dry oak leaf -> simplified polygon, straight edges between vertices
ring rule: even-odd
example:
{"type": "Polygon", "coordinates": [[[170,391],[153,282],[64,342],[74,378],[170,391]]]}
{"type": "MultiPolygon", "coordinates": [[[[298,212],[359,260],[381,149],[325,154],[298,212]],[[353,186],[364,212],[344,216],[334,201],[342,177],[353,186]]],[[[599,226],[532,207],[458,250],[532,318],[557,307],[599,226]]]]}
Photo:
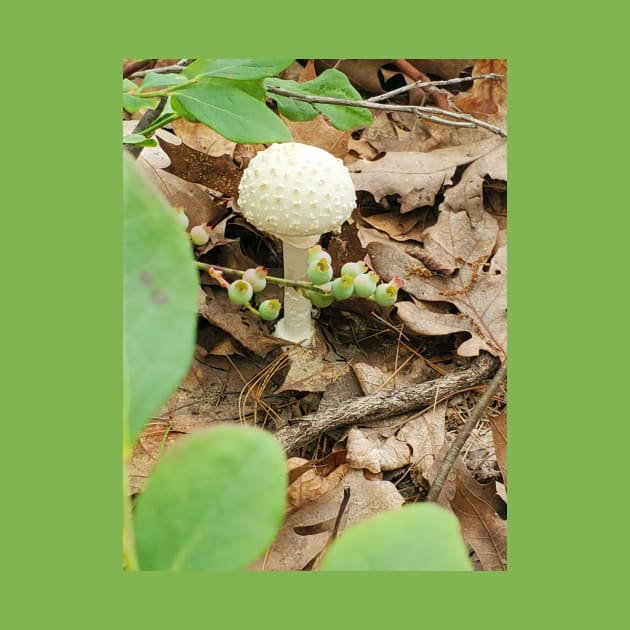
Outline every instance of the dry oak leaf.
{"type": "Polygon", "coordinates": [[[507,522],[499,517],[495,510],[487,501],[489,495],[485,487],[474,480],[464,465],[460,463],[457,472],[457,482],[455,496],[450,502],[452,508],[460,523],[464,539],[475,551],[480,561],[482,568],[487,571],[506,570],[507,566],[507,522]]]}
{"type": "Polygon", "coordinates": [[[282,384],[276,392],[292,391],[323,392],[328,386],[336,381],[351,369],[346,361],[328,361],[329,349],[319,329],[315,327],[312,344],[308,347],[299,346],[297,345],[290,350],[290,368],[282,384]]]}
{"type": "Polygon", "coordinates": [[[458,166],[468,164],[492,151],[505,141],[501,138],[494,137],[472,144],[435,150],[427,153],[417,152],[391,152],[376,161],[358,160],[348,165],[356,190],[369,192],[379,204],[387,195],[398,195],[401,205],[400,210],[402,214],[419,207],[434,205],[436,195],[452,183],[452,178],[458,166]]]}
{"type": "Polygon", "coordinates": [[[233,337],[243,346],[260,357],[264,357],[274,348],[282,345],[282,340],[272,337],[262,321],[251,313],[240,310],[234,305],[230,301],[225,290],[213,291],[209,288],[206,292],[205,300],[201,300],[199,306],[199,314],[214,325],[228,333],[233,337]]]}
{"type": "Polygon", "coordinates": [[[493,441],[497,460],[497,464],[501,473],[505,488],[507,488],[507,412],[505,409],[496,416],[489,418],[490,424],[492,428],[493,441]]]}
{"type": "Polygon", "coordinates": [[[372,242],[367,247],[374,270],[386,281],[397,275],[405,280],[404,290],[418,300],[433,302],[449,302],[457,307],[459,314],[455,315],[433,311],[426,307],[400,301],[397,305],[398,315],[411,332],[421,335],[442,335],[461,330],[471,333],[471,337],[458,347],[457,351],[460,356],[477,356],[482,349],[504,360],[507,349],[507,245],[500,247],[488,265],[474,264],[464,264],[455,275],[424,277],[418,260],[402,252],[394,246],[379,242],[372,242]]]}
{"type": "Polygon", "coordinates": [[[401,507],[404,501],[394,484],[388,481],[366,479],[362,470],[350,470],[335,487],[315,501],[306,503],[297,511],[287,516],[275,540],[265,554],[248,568],[252,570],[287,571],[300,571],[325,549],[330,539],[330,529],[316,526],[332,523],[337,516],[343,497],[345,487],[350,488],[350,498],[342,524],[343,529],[363,520],[376,513],[387,511],[401,507]],[[301,531],[309,530],[316,533],[301,536],[296,530],[301,531]]]}

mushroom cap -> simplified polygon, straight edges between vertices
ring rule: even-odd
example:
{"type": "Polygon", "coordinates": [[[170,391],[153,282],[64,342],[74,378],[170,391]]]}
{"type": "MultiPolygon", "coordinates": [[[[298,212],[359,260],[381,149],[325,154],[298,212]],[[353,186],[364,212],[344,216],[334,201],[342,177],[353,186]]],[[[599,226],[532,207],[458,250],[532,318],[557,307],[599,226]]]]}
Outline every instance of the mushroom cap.
{"type": "Polygon", "coordinates": [[[330,231],[337,231],[349,216],[356,205],[355,189],[350,175],[342,161],[326,151],[316,147],[299,143],[279,143],[257,153],[244,171],[239,187],[238,204],[247,220],[260,229],[288,240],[301,241],[303,237],[311,237],[303,241],[313,244],[313,238],[330,231]]]}

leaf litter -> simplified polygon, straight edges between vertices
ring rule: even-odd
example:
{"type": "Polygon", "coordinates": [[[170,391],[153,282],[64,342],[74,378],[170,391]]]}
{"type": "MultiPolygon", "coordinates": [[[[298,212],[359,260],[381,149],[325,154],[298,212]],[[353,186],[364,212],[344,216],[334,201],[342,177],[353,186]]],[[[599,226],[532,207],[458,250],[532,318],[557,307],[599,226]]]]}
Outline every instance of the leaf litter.
{"type": "MultiPolygon", "coordinates": [[[[377,112],[372,126],[349,133],[334,129],[321,114],[309,122],[287,123],[295,141],[322,147],[343,160],[351,172],[360,203],[340,234],[325,235],[321,242],[331,253],[336,274],[346,260],[363,260],[386,281],[396,275],[406,280],[398,302],[390,308],[375,307],[353,298],[320,311],[316,321],[317,343],[306,352],[288,348],[271,335],[274,327],[231,305],[220,286],[202,275],[196,357],[186,378],[138,440],[130,464],[130,494],[140,493],[155,463],[176,440],[217,422],[255,423],[272,431],[316,411],[342,409],[344,401],[379,391],[394,391],[447,374],[485,351],[504,360],[507,352],[507,170],[506,141],[485,130],[447,127],[400,112],[377,112]]],[[[307,570],[316,568],[334,534],[376,512],[397,509],[406,502],[422,500],[434,480],[449,447],[477,395],[470,392],[439,401],[419,413],[404,414],[375,423],[328,431],[289,460],[288,514],[275,541],[250,570],[307,570]]],[[[160,147],[144,149],[138,162],[174,207],[183,207],[192,225],[207,223],[216,229],[209,243],[195,252],[199,261],[239,268],[261,264],[281,276],[281,250],[276,240],[248,225],[239,214],[236,196],[241,172],[261,145],[234,145],[201,124],[177,120],[159,139],[160,147]]],[[[507,434],[505,397],[497,395],[449,474],[438,502],[456,514],[473,559],[481,571],[506,569],[507,434]]],[[[456,110],[506,128],[506,81],[474,81],[464,89],[441,90],[456,110]]],[[[366,98],[413,80],[391,60],[342,60],[339,65],[366,98]]],[[[446,79],[465,73],[508,73],[504,60],[408,60],[422,73],[446,79]]],[[[303,66],[296,61],[283,78],[306,81],[340,60],[316,60],[303,66]]],[[[399,97],[399,102],[432,105],[430,97],[417,90],[399,97]]]]}

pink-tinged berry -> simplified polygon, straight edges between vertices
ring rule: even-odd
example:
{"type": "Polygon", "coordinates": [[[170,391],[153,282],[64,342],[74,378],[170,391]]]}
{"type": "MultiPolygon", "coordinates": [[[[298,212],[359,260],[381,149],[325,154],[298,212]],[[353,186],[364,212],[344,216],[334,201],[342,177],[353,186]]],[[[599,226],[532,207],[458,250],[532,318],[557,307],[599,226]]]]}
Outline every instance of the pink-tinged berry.
{"type": "MultiPolygon", "coordinates": [[[[313,291],[307,291],[306,293],[308,298],[315,307],[320,308],[324,308],[330,305],[334,300],[332,293],[323,294],[313,291]]],[[[327,291],[331,291],[332,287],[331,282],[321,285],[320,289],[321,288],[327,291]]]]}
{"type": "Polygon", "coordinates": [[[307,265],[320,258],[324,258],[330,263],[333,261],[329,253],[322,248],[321,245],[316,245],[309,248],[308,252],[307,265]]]}
{"type": "Polygon", "coordinates": [[[206,223],[199,225],[195,226],[190,230],[190,234],[192,243],[196,246],[200,246],[204,245],[209,241],[211,229],[206,223]]]}
{"type": "Polygon", "coordinates": [[[404,285],[404,281],[398,277],[394,276],[390,282],[385,284],[385,283],[378,285],[375,291],[374,296],[375,301],[381,306],[391,306],[396,302],[398,294],[398,290],[404,285]]]}
{"type": "Polygon", "coordinates": [[[189,225],[189,220],[182,208],[175,208],[175,212],[176,218],[179,223],[184,230],[188,230],[187,229],[189,225]]]}
{"type": "Polygon", "coordinates": [[[354,279],[349,276],[342,276],[333,281],[331,290],[333,295],[336,300],[344,300],[350,298],[354,292],[354,279]]]}
{"type": "Polygon", "coordinates": [[[357,275],[354,279],[354,291],[357,296],[365,298],[372,296],[374,294],[379,278],[377,274],[371,271],[370,272],[357,275]]]}
{"type": "Polygon", "coordinates": [[[251,299],[253,295],[253,288],[246,280],[238,279],[231,283],[228,288],[228,294],[229,298],[234,304],[241,305],[248,303],[251,299]]]}
{"type": "Polygon", "coordinates": [[[242,279],[250,283],[253,289],[254,293],[259,293],[265,289],[267,284],[266,277],[268,275],[268,271],[261,266],[245,270],[243,274],[242,279]]]}
{"type": "Polygon", "coordinates": [[[281,308],[281,304],[279,300],[275,299],[269,299],[264,301],[259,305],[258,310],[260,316],[263,320],[268,321],[272,321],[276,319],[279,315],[281,308]]]}
{"type": "Polygon", "coordinates": [[[320,258],[311,262],[308,266],[307,273],[307,277],[309,281],[317,285],[325,284],[331,280],[333,275],[333,271],[329,261],[325,258],[320,258]]]}

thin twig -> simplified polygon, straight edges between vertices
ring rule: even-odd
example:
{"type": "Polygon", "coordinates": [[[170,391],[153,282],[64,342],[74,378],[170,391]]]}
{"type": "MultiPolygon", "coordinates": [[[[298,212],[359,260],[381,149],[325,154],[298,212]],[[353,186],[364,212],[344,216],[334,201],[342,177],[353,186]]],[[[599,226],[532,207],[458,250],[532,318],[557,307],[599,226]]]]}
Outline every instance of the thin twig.
{"type": "Polygon", "coordinates": [[[443,86],[451,85],[464,82],[484,79],[499,80],[503,79],[504,75],[493,73],[488,74],[444,80],[428,81],[417,81],[411,84],[403,86],[380,95],[366,99],[370,102],[379,102],[409,91],[419,88],[443,86]]]}
{"type": "Polygon", "coordinates": [[[476,425],[481,415],[484,411],[497,390],[503,381],[507,368],[507,361],[504,361],[488,386],[486,391],[477,403],[468,420],[455,439],[451,444],[442,462],[437,475],[426,497],[426,501],[437,501],[444,484],[460,452],[476,425]]]}
{"type": "Polygon", "coordinates": [[[136,71],[131,76],[127,77],[131,79],[139,78],[143,78],[147,74],[151,72],[158,73],[178,73],[185,69],[185,67],[189,64],[191,60],[187,59],[182,59],[176,64],[152,69],[136,71]]]}
{"type": "Polygon", "coordinates": [[[419,117],[436,123],[459,127],[481,127],[506,138],[508,133],[496,126],[477,119],[467,114],[449,111],[434,107],[429,107],[406,105],[383,104],[364,100],[358,100],[334,98],[319,96],[306,95],[292,92],[283,88],[272,86],[266,86],[267,92],[310,103],[316,103],[357,107],[376,110],[399,111],[410,112],[419,117]],[[456,119],[456,121],[446,120],[438,116],[445,116],[456,119]],[[466,122],[455,122],[458,120],[466,122]]]}

